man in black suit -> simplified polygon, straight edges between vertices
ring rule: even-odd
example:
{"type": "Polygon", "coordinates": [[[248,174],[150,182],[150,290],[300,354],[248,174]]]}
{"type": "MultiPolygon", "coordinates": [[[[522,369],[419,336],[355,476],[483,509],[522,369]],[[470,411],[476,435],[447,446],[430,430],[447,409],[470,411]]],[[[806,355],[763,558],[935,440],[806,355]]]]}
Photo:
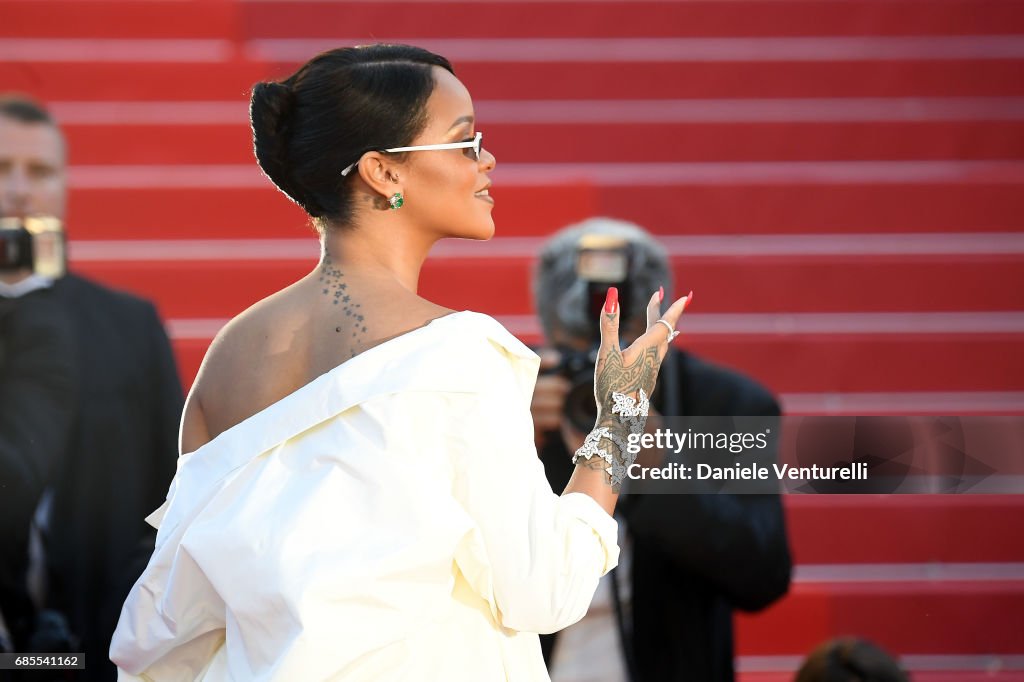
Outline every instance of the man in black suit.
{"type": "MultiPolygon", "coordinates": [[[[170,345],[154,305],[140,298],[110,289],[71,273],[52,281],[26,270],[2,273],[8,295],[31,282],[34,296],[9,296],[18,307],[35,306],[42,300],[60,306],[63,324],[70,329],[70,347],[59,352],[70,361],[76,397],[64,448],[49,480],[50,494],[43,515],[47,573],[46,605],[65,614],[86,655],[87,667],[83,680],[115,680],[116,670],[108,659],[109,644],[124,599],[151,554],[155,535],[142,519],[161,504],[176,468],[178,428],[184,398],[170,345]]],[[[63,220],[66,196],[66,152],[63,136],[48,113],[32,101],[17,97],[2,97],[0,109],[0,215],[22,217],[37,214],[51,215],[63,220]]],[[[19,410],[37,416],[53,411],[53,404],[26,394],[16,398],[0,392],[0,412],[19,410]]],[[[17,454],[27,463],[43,455],[34,443],[17,454]]]]}
{"type": "Polygon", "coordinates": [[[35,510],[52,475],[66,448],[76,404],[73,358],[73,332],[61,306],[49,287],[29,289],[31,282],[23,284],[15,298],[4,271],[0,269],[0,652],[27,652],[34,648],[33,637],[37,629],[37,596],[29,590],[30,544],[35,510]]]}
{"type": "MultiPolygon", "coordinates": [[[[553,681],[594,682],[726,682],[734,679],[732,610],[756,611],[764,608],[787,593],[792,568],[779,495],[704,494],[622,495],[617,512],[622,552],[619,566],[603,578],[589,612],[579,623],[541,640],[553,681]]],[[[535,271],[534,298],[549,347],[538,350],[543,360],[532,404],[538,450],[553,490],[563,489],[572,473],[571,455],[583,442],[586,434],[567,418],[566,400],[571,387],[562,359],[589,350],[594,340],[591,294],[598,290],[601,301],[607,284],[588,285],[589,274],[606,275],[609,282],[625,277],[628,284],[620,289],[623,314],[621,341],[626,346],[646,330],[645,308],[651,292],[665,286],[665,300],[672,300],[672,273],[665,252],[649,234],[634,224],[597,217],[560,231],[545,244],[535,271]],[[602,252],[599,256],[580,257],[581,250],[602,252]]],[[[780,416],[779,406],[771,394],[753,380],[673,346],[664,360],[648,424],[655,423],[658,413],[668,416],[780,416]]],[[[581,385],[583,397],[592,396],[592,384],[581,385]]],[[[686,316],[679,325],[685,338],[686,316]]]]}

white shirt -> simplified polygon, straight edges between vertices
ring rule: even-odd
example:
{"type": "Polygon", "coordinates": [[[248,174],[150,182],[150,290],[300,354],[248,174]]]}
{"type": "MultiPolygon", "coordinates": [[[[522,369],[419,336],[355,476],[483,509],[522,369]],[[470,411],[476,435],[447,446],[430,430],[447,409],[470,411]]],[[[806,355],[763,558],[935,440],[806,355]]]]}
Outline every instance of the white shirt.
{"type": "Polygon", "coordinates": [[[489,316],[464,310],[370,348],[181,458],[165,504],[146,520],[159,528],[153,557],[126,600],[109,652],[122,680],[463,680],[467,682],[548,680],[537,635],[565,628],[584,616],[601,576],[618,563],[617,524],[591,497],[582,494],[556,495],[551,491],[535,449],[529,406],[540,358],[489,316]]]}
{"type": "Polygon", "coordinates": [[[17,298],[38,289],[50,288],[53,284],[53,279],[34,273],[12,284],[0,281],[0,297],[9,298],[17,298]]]}

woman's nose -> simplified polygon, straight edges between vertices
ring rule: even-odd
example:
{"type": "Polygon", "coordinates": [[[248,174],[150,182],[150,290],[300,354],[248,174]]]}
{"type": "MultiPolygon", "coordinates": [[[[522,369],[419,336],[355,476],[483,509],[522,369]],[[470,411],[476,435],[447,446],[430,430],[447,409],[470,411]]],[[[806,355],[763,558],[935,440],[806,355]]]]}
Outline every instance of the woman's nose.
{"type": "Polygon", "coordinates": [[[496,158],[490,151],[485,148],[481,148],[481,155],[480,162],[484,170],[488,172],[494,169],[496,165],[496,158]]]}

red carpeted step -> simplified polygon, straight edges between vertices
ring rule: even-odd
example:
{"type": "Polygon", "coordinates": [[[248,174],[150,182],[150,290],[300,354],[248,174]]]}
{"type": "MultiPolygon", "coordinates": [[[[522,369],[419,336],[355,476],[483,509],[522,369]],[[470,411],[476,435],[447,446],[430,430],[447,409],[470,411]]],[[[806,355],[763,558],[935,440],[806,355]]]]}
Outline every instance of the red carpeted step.
{"type": "Polygon", "coordinates": [[[304,211],[275,190],[268,179],[265,186],[253,188],[223,187],[176,189],[115,187],[89,188],[75,188],[73,182],[69,197],[67,228],[72,239],[165,239],[298,238],[314,235],[304,211]]]}
{"type": "Polygon", "coordinates": [[[882,582],[796,583],[784,599],[759,614],[739,614],[736,618],[736,652],[741,655],[803,655],[825,639],[844,634],[856,634],[870,639],[890,651],[923,654],[1024,654],[1024,628],[1020,627],[1021,610],[1024,606],[1024,580],[992,580],[988,581],[904,581],[882,582]]]}
{"type": "MultiPolygon", "coordinates": [[[[713,61],[575,62],[569,61],[503,62],[457,61],[455,70],[476,100],[628,99],[886,97],[1012,96],[1024,94],[1024,79],[1019,78],[1024,60],[1014,58],[992,59],[920,59],[914,60],[826,61],[713,61]]],[[[24,91],[46,101],[99,101],[122,100],[177,101],[244,100],[254,82],[287,75],[296,69],[298,62],[273,66],[253,61],[199,62],[83,62],[70,58],[66,61],[0,63],[0,81],[9,89],[24,91]]],[[[302,53],[304,58],[313,57],[321,45],[302,53]]]]}
{"type": "Polygon", "coordinates": [[[286,76],[293,70],[286,67],[274,68],[252,61],[202,62],[94,62],[70,60],[59,62],[20,62],[0,61],[0,81],[6,89],[24,92],[43,101],[98,101],[121,100],[164,101],[240,101],[245,107],[253,84],[262,80],[286,76]]]}
{"type": "Polygon", "coordinates": [[[972,562],[1024,562],[1024,496],[1010,495],[786,495],[784,499],[789,539],[795,562],[801,564],[972,562]]]}
{"type": "MultiPolygon", "coordinates": [[[[994,669],[990,670],[983,667],[968,668],[971,664],[984,666],[989,664],[987,660],[969,662],[962,664],[965,669],[954,669],[946,671],[924,670],[908,668],[914,682],[1024,682],[1024,671],[994,669]]],[[[736,673],[736,682],[793,682],[795,672],[799,669],[801,658],[791,666],[792,670],[788,672],[748,672],[740,671],[736,673]]]]}
{"type": "Polygon", "coordinates": [[[610,2],[589,4],[583,12],[577,2],[489,2],[474,7],[472,20],[451,22],[450,17],[464,16],[465,6],[460,3],[393,2],[386,5],[369,2],[253,2],[148,0],[144,3],[121,0],[5,0],[0,3],[0,15],[5,17],[0,36],[37,37],[225,37],[238,35],[238,14],[242,15],[245,37],[285,37],[386,36],[390,38],[447,37],[493,38],[536,37],[814,36],[1007,34],[1024,32],[1019,2],[1012,0],[943,0],[929,3],[925,12],[914,1],[821,3],[810,0],[743,1],[726,5],[709,1],[681,3],[649,2],[610,2]]]}
{"type": "Polygon", "coordinates": [[[126,0],[0,0],[0,37],[37,38],[240,38],[239,17],[242,3],[231,0],[148,0],[141,2],[126,0]]]}
{"type": "Polygon", "coordinates": [[[743,1],[726,4],[710,1],[675,3],[641,1],[590,3],[582,7],[578,2],[491,2],[475,4],[471,19],[460,22],[450,18],[466,16],[465,4],[454,2],[392,2],[384,4],[365,2],[243,2],[246,32],[249,37],[321,37],[386,35],[390,37],[464,37],[481,38],[589,36],[596,37],[750,36],[891,35],[975,34],[1024,32],[1020,2],[951,0],[929,3],[926,11],[913,2],[859,2],[825,3],[809,1],[743,1]]]}
{"type": "Polygon", "coordinates": [[[179,124],[134,124],[90,125],[66,124],[62,126],[68,141],[70,162],[75,165],[136,164],[242,164],[255,162],[252,132],[248,122],[248,110],[245,102],[239,101],[235,107],[237,112],[235,122],[228,124],[183,125],[179,124]]]}
{"type": "MultiPolygon", "coordinates": [[[[692,335],[681,345],[706,359],[745,372],[776,392],[923,391],[1020,391],[1024,383],[1019,361],[1022,335],[932,334],[928,335],[801,336],[790,337],[775,335],[745,336],[692,335]]],[[[191,385],[210,338],[197,339],[179,339],[175,344],[184,386],[191,385]]],[[[526,343],[540,343],[539,335],[519,333],[526,343]]]]}
{"type": "MultiPolygon", "coordinates": [[[[677,293],[700,292],[700,313],[886,313],[964,311],[1012,311],[1024,308],[1017,284],[1024,280],[1024,253],[1001,255],[888,256],[718,257],[687,256],[684,252],[673,257],[677,293]]],[[[228,252],[203,254],[209,260],[146,260],[144,256],[165,258],[168,245],[139,243],[120,260],[97,260],[102,244],[72,243],[72,268],[117,287],[127,289],[157,301],[164,316],[178,318],[231,317],[265,296],[294,282],[314,268],[320,247],[311,237],[305,247],[308,259],[296,259],[294,253],[302,250],[302,241],[283,244],[276,259],[238,260],[228,252]],[[88,254],[88,259],[76,260],[75,253],[88,254]]],[[[464,258],[429,257],[420,278],[420,295],[464,308],[489,311],[502,315],[523,315],[533,309],[531,282],[535,257],[527,256],[464,258]]],[[[268,255],[275,251],[272,243],[264,245],[268,255]]]]}
{"type": "MultiPolygon", "coordinates": [[[[264,177],[253,187],[217,187],[213,182],[209,188],[135,188],[111,187],[72,190],[69,205],[69,233],[72,238],[97,239],[181,238],[202,239],[273,238],[300,238],[314,234],[305,213],[274,188],[264,177]]],[[[568,184],[559,186],[507,186],[500,191],[502,205],[494,214],[499,225],[524,225],[529,227],[524,233],[547,234],[562,226],[599,213],[597,187],[581,184],[568,184]]]]}
{"type": "Polygon", "coordinates": [[[1003,96],[1024,94],[1024,84],[1019,77],[1022,61],[1014,59],[888,61],[808,62],[798,61],[720,62],[628,63],[613,61],[602,63],[558,63],[456,62],[456,73],[476,99],[603,99],[612,96],[619,99],[736,98],[954,96],[1003,96]]]}
{"type": "MultiPolygon", "coordinates": [[[[914,121],[826,122],[802,121],[771,123],[720,123],[705,121],[669,123],[556,123],[548,121],[535,123],[489,122],[482,113],[477,125],[485,134],[487,147],[501,162],[616,162],[877,160],[1024,159],[1024,121],[914,121]]],[[[64,124],[72,164],[241,164],[253,162],[252,135],[244,102],[239,102],[234,123],[98,125],[64,124]]]]}
{"type": "MultiPolygon", "coordinates": [[[[1024,220],[1024,193],[1015,182],[965,185],[955,183],[851,184],[770,186],[754,183],[725,186],[704,185],[674,187],[668,192],[662,187],[607,188],[601,193],[599,209],[602,214],[628,218],[660,233],[764,233],[791,234],[813,232],[857,233],[864,232],[1019,231],[1024,220]]],[[[493,193],[500,196],[500,186],[493,193]]]]}
{"type": "Polygon", "coordinates": [[[1019,355],[1023,337],[1018,334],[998,334],[864,335],[860,336],[808,335],[787,337],[783,335],[709,335],[692,336],[683,345],[705,358],[746,372],[777,392],[931,391],[1002,390],[1020,390],[1024,383],[1024,370],[1020,370],[1019,355]]]}
{"type": "MultiPolygon", "coordinates": [[[[702,312],[840,312],[863,311],[880,312],[974,310],[1019,310],[1024,304],[1015,284],[1024,280],[1024,258],[1020,255],[993,256],[902,256],[728,257],[687,257],[684,246],[673,259],[677,294],[692,290],[701,292],[702,312]]],[[[445,259],[431,258],[425,263],[421,284],[428,296],[458,297],[466,307],[515,314],[530,310],[533,258],[445,259]],[[472,284],[499,280],[507,285],[498,297],[489,289],[478,290],[472,284]]]]}
{"type": "MultiPolygon", "coordinates": [[[[540,177],[529,186],[522,180],[502,179],[500,166],[494,177],[495,217],[498,236],[543,236],[575,219],[604,214],[637,222],[656,234],[753,234],[967,232],[1024,232],[1024,181],[1010,177],[967,182],[959,181],[872,182],[868,179],[831,184],[820,183],[813,176],[768,182],[752,180],[717,181],[695,184],[657,182],[653,176],[650,184],[588,184],[586,178],[547,170],[551,185],[544,185],[540,177]]],[[[163,187],[157,178],[151,186],[134,188],[128,183],[93,184],[90,188],[72,180],[69,225],[72,237],[87,239],[182,238],[290,238],[306,234],[304,213],[253,174],[252,186],[216,183],[216,169],[198,169],[193,186],[181,187],[179,177],[163,187]]]]}

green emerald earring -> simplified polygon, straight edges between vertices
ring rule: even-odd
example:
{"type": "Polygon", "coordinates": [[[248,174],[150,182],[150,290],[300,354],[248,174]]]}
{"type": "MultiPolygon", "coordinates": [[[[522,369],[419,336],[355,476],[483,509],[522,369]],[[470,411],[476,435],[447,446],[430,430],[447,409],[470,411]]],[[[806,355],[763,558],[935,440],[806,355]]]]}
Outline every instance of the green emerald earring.
{"type": "Polygon", "coordinates": [[[404,203],[404,199],[402,194],[399,192],[397,192],[387,199],[389,205],[392,210],[396,210],[402,207],[404,203]]]}

